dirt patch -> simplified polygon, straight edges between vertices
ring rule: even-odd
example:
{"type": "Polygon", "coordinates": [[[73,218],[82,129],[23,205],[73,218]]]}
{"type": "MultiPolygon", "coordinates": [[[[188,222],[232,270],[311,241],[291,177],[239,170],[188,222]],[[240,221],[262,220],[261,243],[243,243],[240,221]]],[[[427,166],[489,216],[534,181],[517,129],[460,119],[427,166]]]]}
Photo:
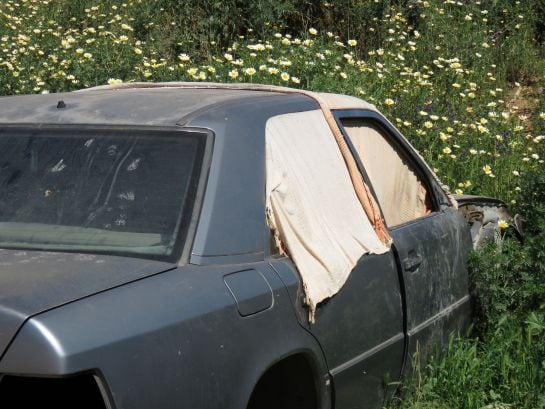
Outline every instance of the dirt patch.
{"type": "Polygon", "coordinates": [[[525,127],[530,131],[532,130],[532,123],[531,118],[535,111],[539,103],[539,96],[545,92],[545,89],[536,85],[519,85],[511,84],[509,90],[506,102],[506,106],[510,112],[520,116],[525,127]]]}

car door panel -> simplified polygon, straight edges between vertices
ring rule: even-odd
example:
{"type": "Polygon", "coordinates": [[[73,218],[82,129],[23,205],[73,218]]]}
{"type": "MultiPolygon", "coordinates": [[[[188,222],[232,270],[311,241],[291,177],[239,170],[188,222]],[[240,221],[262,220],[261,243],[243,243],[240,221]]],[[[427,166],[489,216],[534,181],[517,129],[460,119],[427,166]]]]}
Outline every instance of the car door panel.
{"type": "Polygon", "coordinates": [[[310,331],[320,342],[334,382],[336,408],[371,408],[380,407],[389,391],[387,383],[399,380],[404,353],[403,306],[397,266],[393,251],[382,255],[365,255],[359,261],[340,292],[320,306],[316,312],[315,322],[310,325],[310,331]]]}
{"type": "Polygon", "coordinates": [[[452,207],[391,230],[393,241],[403,269],[403,280],[405,285],[407,308],[407,327],[409,342],[409,355],[419,350],[420,358],[425,359],[434,343],[444,341],[450,332],[462,329],[468,317],[469,303],[467,264],[467,255],[470,251],[471,241],[465,220],[452,207]],[[416,266],[414,260],[421,260],[416,266]]]}

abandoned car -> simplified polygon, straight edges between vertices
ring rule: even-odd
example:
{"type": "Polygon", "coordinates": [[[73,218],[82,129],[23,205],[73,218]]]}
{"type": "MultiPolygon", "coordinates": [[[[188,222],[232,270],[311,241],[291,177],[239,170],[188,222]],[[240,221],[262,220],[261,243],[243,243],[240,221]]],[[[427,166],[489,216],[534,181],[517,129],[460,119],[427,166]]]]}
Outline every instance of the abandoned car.
{"type": "Polygon", "coordinates": [[[469,321],[470,305],[466,260],[472,245],[470,229],[453,200],[415,150],[374,106],[352,97],[266,86],[175,83],[151,84],[137,83],[98,87],[73,93],[0,97],[0,398],[16,407],[151,409],[184,408],[259,409],[378,408],[393,394],[400,379],[411,370],[411,357],[418,350],[421,357],[469,321]]]}

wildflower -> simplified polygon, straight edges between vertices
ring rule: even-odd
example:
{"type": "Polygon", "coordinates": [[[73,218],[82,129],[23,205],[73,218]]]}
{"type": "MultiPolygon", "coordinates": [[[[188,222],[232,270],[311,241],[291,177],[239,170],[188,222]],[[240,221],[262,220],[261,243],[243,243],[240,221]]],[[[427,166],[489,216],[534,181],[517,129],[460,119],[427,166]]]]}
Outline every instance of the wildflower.
{"type": "Polygon", "coordinates": [[[85,53],[83,54],[84,58],[89,59],[93,58],[92,57],[92,54],[87,52],[88,53],[85,53]]]}
{"type": "Polygon", "coordinates": [[[112,85],[117,84],[121,84],[123,81],[120,79],[109,78],[107,82],[108,84],[112,85]]]}
{"type": "Polygon", "coordinates": [[[278,73],[280,71],[277,68],[273,67],[269,67],[267,70],[269,73],[270,74],[274,75],[278,73]]]}
{"type": "Polygon", "coordinates": [[[244,71],[246,75],[253,76],[256,72],[257,71],[253,68],[246,68],[244,71]]]}
{"type": "Polygon", "coordinates": [[[288,81],[290,79],[290,75],[288,73],[284,72],[282,72],[280,76],[283,81],[288,81]]]}
{"type": "Polygon", "coordinates": [[[313,35],[317,35],[318,33],[318,31],[314,28],[310,28],[309,31],[310,34],[313,35]]]}
{"type": "Polygon", "coordinates": [[[485,165],[482,169],[483,169],[484,173],[488,175],[492,174],[492,169],[489,165],[485,165]]]}
{"type": "Polygon", "coordinates": [[[227,61],[231,61],[233,60],[233,56],[229,53],[225,53],[224,56],[224,57],[227,61]]]}
{"type": "Polygon", "coordinates": [[[239,75],[238,71],[236,69],[234,70],[229,71],[228,76],[232,79],[236,79],[239,75]]]}
{"type": "Polygon", "coordinates": [[[427,121],[424,123],[424,127],[429,129],[433,127],[433,123],[429,121],[427,121]]]}
{"type": "Polygon", "coordinates": [[[484,126],[480,124],[477,126],[477,130],[478,129],[480,133],[487,133],[489,132],[488,128],[484,127],[484,126]]]}
{"type": "Polygon", "coordinates": [[[498,227],[501,229],[506,229],[509,225],[504,219],[500,219],[499,221],[498,219],[498,227]]]}
{"type": "Polygon", "coordinates": [[[394,104],[394,100],[390,98],[386,98],[384,102],[386,104],[384,105],[390,106],[394,104]]]}
{"type": "Polygon", "coordinates": [[[187,54],[183,53],[179,55],[178,54],[178,59],[183,62],[187,62],[190,61],[190,57],[187,54]]]}
{"type": "Polygon", "coordinates": [[[142,50],[139,48],[135,47],[134,50],[135,54],[140,55],[142,54],[142,50]]]}
{"type": "Polygon", "coordinates": [[[543,120],[545,120],[545,112],[540,112],[539,114],[539,118],[543,120]]]}
{"type": "Polygon", "coordinates": [[[442,149],[443,153],[448,155],[449,154],[452,152],[451,148],[447,147],[446,147],[442,149]]]}
{"type": "Polygon", "coordinates": [[[353,47],[357,45],[357,40],[351,39],[349,39],[348,42],[347,42],[349,46],[353,47]]]}

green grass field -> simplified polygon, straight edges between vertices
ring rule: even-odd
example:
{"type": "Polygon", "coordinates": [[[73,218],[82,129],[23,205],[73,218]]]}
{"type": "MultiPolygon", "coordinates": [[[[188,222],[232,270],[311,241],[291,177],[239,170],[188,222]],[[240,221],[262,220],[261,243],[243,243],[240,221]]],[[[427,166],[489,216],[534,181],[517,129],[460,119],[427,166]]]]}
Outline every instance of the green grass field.
{"type": "Polygon", "coordinates": [[[503,199],[524,216],[527,225],[526,240],[522,245],[507,239],[501,249],[489,248],[473,256],[471,267],[477,319],[470,335],[453,339],[445,355],[419,367],[411,381],[401,387],[404,397],[391,403],[394,408],[545,408],[545,91],[545,0],[438,1],[404,0],[393,1],[353,0],[340,2],[276,0],[242,2],[234,0],[182,2],[171,0],[19,0],[0,3],[0,94],[59,92],[108,83],[136,81],[205,81],[262,83],[351,94],[375,103],[412,142],[452,192],[488,195],[503,199]]]}

